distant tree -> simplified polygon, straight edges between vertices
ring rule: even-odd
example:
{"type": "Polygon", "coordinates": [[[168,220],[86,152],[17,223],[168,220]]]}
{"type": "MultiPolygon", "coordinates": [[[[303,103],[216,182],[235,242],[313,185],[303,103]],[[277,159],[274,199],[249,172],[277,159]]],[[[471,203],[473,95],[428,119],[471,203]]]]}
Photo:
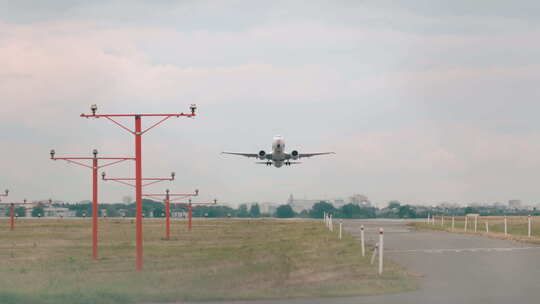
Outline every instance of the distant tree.
{"type": "Polygon", "coordinates": [[[248,209],[246,204],[241,204],[238,209],[237,214],[238,217],[242,218],[249,217],[250,213],[249,215],[248,209]]]}
{"type": "Polygon", "coordinates": [[[291,206],[287,204],[283,205],[280,205],[276,210],[276,217],[281,218],[291,218],[295,217],[295,213],[291,206]]]}
{"type": "Polygon", "coordinates": [[[465,214],[478,213],[478,210],[476,208],[470,207],[466,207],[464,210],[464,212],[465,214]]]}
{"type": "Polygon", "coordinates": [[[257,218],[261,216],[260,208],[258,204],[252,204],[249,212],[251,217],[253,218],[257,218]]]}
{"type": "Polygon", "coordinates": [[[44,214],[44,210],[43,206],[37,206],[33,208],[31,213],[32,217],[34,217],[43,216],[44,214]]]}
{"type": "Polygon", "coordinates": [[[313,205],[311,211],[310,209],[309,214],[311,218],[323,218],[324,214],[324,212],[328,213],[330,212],[334,213],[336,210],[332,204],[327,202],[322,201],[313,205]]]}
{"type": "MultiPolygon", "coordinates": [[[[228,217],[228,215],[234,216],[235,212],[235,210],[227,206],[222,206],[216,205],[218,206],[197,206],[193,207],[193,217],[205,217],[206,213],[208,218],[224,218],[228,217]]],[[[187,213],[187,208],[185,210],[187,213]]]]}
{"type": "Polygon", "coordinates": [[[338,216],[344,218],[357,218],[355,219],[362,218],[374,218],[376,215],[376,208],[372,207],[363,207],[356,204],[347,204],[343,206],[338,210],[338,216]]]}
{"type": "Polygon", "coordinates": [[[414,209],[409,205],[404,205],[399,207],[398,216],[401,218],[416,218],[416,213],[414,209]]]}
{"type": "Polygon", "coordinates": [[[23,207],[20,206],[15,208],[15,215],[19,217],[25,217],[26,215],[26,209],[23,207]]]}
{"type": "Polygon", "coordinates": [[[311,217],[309,215],[309,211],[304,209],[304,210],[301,211],[298,215],[299,217],[303,218],[307,218],[311,217]]]}
{"type": "Polygon", "coordinates": [[[165,216],[165,210],[164,206],[160,206],[154,209],[153,210],[153,217],[160,218],[165,216]]]}
{"type": "Polygon", "coordinates": [[[390,201],[388,204],[388,208],[391,209],[398,209],[400,207],[401,203],[398,201],[390,201]]]}

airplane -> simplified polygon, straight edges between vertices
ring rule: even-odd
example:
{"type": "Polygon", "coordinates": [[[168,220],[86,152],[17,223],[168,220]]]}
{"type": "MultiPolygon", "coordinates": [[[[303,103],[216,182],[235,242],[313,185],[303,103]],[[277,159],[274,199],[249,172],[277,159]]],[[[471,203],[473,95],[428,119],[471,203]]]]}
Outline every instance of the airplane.
{"type": "Polygon", "coordinates": [[[247,153],[225,152],[221,152],[224,154],[238,155],[250,158],[256,158],[266,161],[260,162],[256,162],[256,164],[264,164],[268,166],[274,165],[277,169],[284,165],[289,166],[293,164],[299,164],[302,162],[294,162],[299,159],[321,155],[336,154],[333,152],[311,153],[300,153],[296,150],[291,151],[291,153],[285,153],[285,142],[283,137],[278,135],[273,138],[272,153],[267,153],[262,149],[258,154],[254,153],[247,153]]]}

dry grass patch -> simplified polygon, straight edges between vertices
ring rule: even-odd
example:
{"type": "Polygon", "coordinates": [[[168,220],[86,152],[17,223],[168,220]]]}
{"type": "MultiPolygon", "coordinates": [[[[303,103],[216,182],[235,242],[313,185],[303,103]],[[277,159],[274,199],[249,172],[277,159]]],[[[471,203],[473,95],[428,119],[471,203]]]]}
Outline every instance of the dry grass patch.
{"type": "MultiPolygon", "coordinates": [[[[139,273],[134,271],[134,222],[129,219],[112,219],[100,220],[100,260],[91,261],[90,220],[18,220],[15,231],[0,230],[0,303],[113,303],[158,302],[192,300],[260,299],[364,295],[411,290],[416,287],[415,280],[401,268],[391,263],[385,264],[386,270],[384,276],[377,276],[375,266],[369,265],[368,258],[360,258],[358,241],[347,235],[341,242],[318,221],[290,220],[196,220],[193,231],[187,232],[185,222],[173,221],[172,240],[163,240],[164,220],[146,219],[144,224],[145,252],[145,270],[139,273]]],[[[0,227],[7,227],[7,220],[0,220],[0,227]]]]}
{"type": "Polygon", "coordinates": [[[532,217],[531,233],[531,237],[528,237],[528,216],[507,216],[507,235],[504,234],[504,216],[491,216],[479,217],[477,221],[476,233],[474,227],[474,218],[470,217],[467,222],[467,229],[465,232],[465,220],[463,216],[461,217],[455,217],[454,229],[452,231],[452,226],[451,217],[446,217],[442,226],[440,217],[436,217],[436,221],[434,225],[423,222],[415,222],[410,225],[418,229],[437,230],[458,233],[477,234],[500,239],[505,239],[529,243],[540,244],[540,217],[536,216],[532,217]],[[486,231],[486,224],[488,222],[489,232],[486,231]]]}

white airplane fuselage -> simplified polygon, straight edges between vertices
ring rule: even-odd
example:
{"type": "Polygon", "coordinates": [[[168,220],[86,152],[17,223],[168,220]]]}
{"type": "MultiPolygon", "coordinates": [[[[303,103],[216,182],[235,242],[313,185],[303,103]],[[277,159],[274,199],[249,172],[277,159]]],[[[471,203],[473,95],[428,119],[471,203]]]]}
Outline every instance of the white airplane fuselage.
{"type": "Polygon", "coordinates": [[[278,168],[282,167],[285,160],[286,160],[285,147],[285,142],[283,137],[281,136],[275,136],[273,140],[272,149],[272,156],[271,160],[272,160],[274,166],[278,168]]]}

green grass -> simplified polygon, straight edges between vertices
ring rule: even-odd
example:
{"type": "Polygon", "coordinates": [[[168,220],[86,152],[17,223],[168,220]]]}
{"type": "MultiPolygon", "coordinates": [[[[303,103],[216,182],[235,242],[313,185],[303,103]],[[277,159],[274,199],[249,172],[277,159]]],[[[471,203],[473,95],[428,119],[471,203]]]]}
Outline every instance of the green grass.
{"type": "Polygon", "coordinates": [[[361,258],[358,241],[347,235],[340,241],[318,221],[282,220],[196,220],[192,231],[188,232],[183,221],[174,220],[171,240],[163,240],[164,220],[145,219],[145,266],[142,272],[134,272],[134,224],[132,220],[110,219],[100,221],[100,260],[91,261],[90,220],[37,220],[19,219],[15,231],[8,231],[8,220],[0,220],[0,299],[1,304],[20,303],[75,303],[126,303],[279,298],[347,296],[388,293],[415,289],[416,281],[405,270],[390,262],[385,263],[385,274],[376,276],[376,265],[369,265],[369,258],[361,258]]]}

